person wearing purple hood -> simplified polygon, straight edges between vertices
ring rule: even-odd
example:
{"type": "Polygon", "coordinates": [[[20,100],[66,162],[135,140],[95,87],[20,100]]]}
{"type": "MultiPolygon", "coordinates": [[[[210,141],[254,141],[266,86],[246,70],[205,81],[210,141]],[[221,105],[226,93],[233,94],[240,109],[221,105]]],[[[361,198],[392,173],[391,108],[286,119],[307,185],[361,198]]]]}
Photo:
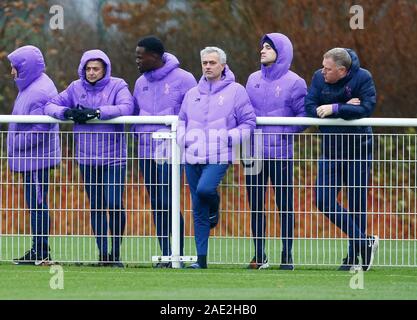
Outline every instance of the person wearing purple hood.
{"type": "Polygon", "coordinates": [[[100,50],[91,50],[84,53],[79,64],[78,73],[80,79],[73,82],[62,92],[51,100],[45,107],[45,113],[61,120],[74,120],[75,155],[80,167],[91,208],[91,222],[99,253],[99,265],[109,265],[117,267],[123,267],[120,257],[120,249],[126,222],[126,217],[122,199],[125,181],[127,149],[123,124],[93,123],[86,122],[95,118],[106,120],[121,116],[133,115],[133,99],[126,82],[122,79],[111,76],[111,64],[107,55],[100,50]],[[107,237],[109,225],[112,236],[112,244],[111,253],[109,254],[107,237]],[[106,210],[110,210],[108,223],[106,210]]]}
{"type": "MultiPolygon", "coordinates": [[[[276,205],[280,210],[280,217],[282,245],[280,270],[293,270],[292,246],[293,242],[294,219],[293,210],[293,134],[304,130],[304,126],[260,126],[256,128],[262,130],[263,149],[261,171],[254,174],[246,174],[246,181],[248,197],[251,209],[251,226],[255,249],[255,254],[248,267],[252,269],[262,269],[270,267],[265,252],[265,230],[266,226],[264,209],[266,188],[270,177],[275,194],[276,205]]],[[[293,58],[293,45],[286,35],[278,33],[271,33],[263,36],[261,43],[261,69],[249,76],[246,87],[249,96],[257,116],[268,117],[305,117],[304,98],[307,93],[306,81],[289,69],[293,58]]]]}
{"type": "MultiPolygon", "coordinates": [[[[14,260],[14,264],[31,264],[40,265],[51,260],[48,238],[50,225],[47,201],[50,170],[61,162],[61,155],[58,124],[47,124],[29,123],[25,124],[10,123],[7,138],[8,162],[11,170],[22,174],[24,181],[24,192],[27,205],[30,210],[31,231],[33,235],[32,240],[32,248],[22,257],[14,260]]],[[[58,92],[53,82],[45,73],[45,64],[43,56],[40,50],[33,46],[29,45],[18,48],[7,56],[12,66],[11,73],[20,92],[15,100],[12,115],[44,115],[44,105],[58,92]]]]}
{"type": "MultiPolygon", "coordinates": [[[[136,49],[136,62],[139,70],[142,74],[136,82],[133,95],[135,104],[135,115],[146,116],[152,116],[177,115],[186,92],[197,84],[192,74],[180,68],[178,59],[173,55],[166,52],[161,40],[153,36],[149,36],[139,40],[136,49]]],[[[132,127],[139,141],[139,168],[144,178],[145,185],[149,195],[153,214],[153,218],[159,243],[163,256],[171,256],[171,248],[170,238],[171,230],[171,196],[172,192],[171,181],[171,168],[168,162],[158,154],[158,150],[164,149],[167,141],[161,143],[151,138],[153,131],[166,131],[168,127],[161,125],[136,125],[132,127]]],[[[180,254],[183,255],[184,235],[184,224],[182,215],[180,213],[180,254]]],[[[168,262],[160,262],[155,265],[156,268],[171,268],[172,264],[168,262]]]]}
{"type": "Polygon", "coordinates": [[[207,269],[207,256],[210,228],[217,224],[219,213],[219,203],[220,199],[217,189],[227,170],[230,163],[234,161],[234,147],[249,139],[256,124],[256,117],[245,88],[236,82],[234,75],[227,65],[227,58],[225,53],[222,49],[215,47],[207,47],[201,51],[201,61],[203,74],[197,86],[190,90],[184,98],[179,115],[178,140],[179,144],[183,149],[183,159],[185,163],[185,170],[191,193],[194,222],[194,231],[198,260],[188,268],[199,269],[207,269]]]}

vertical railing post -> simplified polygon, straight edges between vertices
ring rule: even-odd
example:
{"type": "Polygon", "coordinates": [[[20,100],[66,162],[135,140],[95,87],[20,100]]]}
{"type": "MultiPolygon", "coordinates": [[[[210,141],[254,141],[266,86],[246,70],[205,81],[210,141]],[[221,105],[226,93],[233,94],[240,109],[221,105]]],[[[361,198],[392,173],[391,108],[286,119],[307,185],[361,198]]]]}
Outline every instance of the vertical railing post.
{"type": "Polygon", "coordinates": [[[171,211],[172,217],[172,268],[180,268],[180,231],[181,233],[180,226],[180,173],[180,152],[179,147],[177,143],[177,130],[178,120],[171,123],[171,131],[172,137],[171,142],[172,158],[171,167],[172,177],[171,175],[172,183],[172,213],[171,211]]]}

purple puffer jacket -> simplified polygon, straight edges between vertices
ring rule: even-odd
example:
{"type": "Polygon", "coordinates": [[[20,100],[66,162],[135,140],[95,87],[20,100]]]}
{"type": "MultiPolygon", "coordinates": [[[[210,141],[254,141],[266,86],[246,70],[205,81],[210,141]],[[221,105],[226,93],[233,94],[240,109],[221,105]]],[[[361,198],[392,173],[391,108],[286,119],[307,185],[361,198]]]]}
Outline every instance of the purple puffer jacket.
{"type": "MultiPolygon", "coordinates": [[[[86,107],[100,110],[100,120],[106,120],[121,116],[132,115],[134,107],[132,98],[126,82],[122,79],[111,76],[111,64],[107,55],[103,52],[99,50],[90,50],[83,54],[78,70],[80,79],[71,83],[68,88],[52,99],[45,107],[45,113],[58,119],[65,120],[64,113],[68,108],[76,108],[78,104],[86,107]],[[106,64],[106,73],[104,77],[93,85],[86,80],[85,71],[85,67],[88,61],[100,59],[106,64]]],[[[107,165],[124,164],[126,161],[126,142],[123,124],[98,124],[89,123],[85,124],[74,124],[74,139],[76,144],[75,153],[77,159],[80,164],[91,165],[107,165]]]]}
{"type": "MultiPolygon", "coordinates": [[[[59,136],[59,124],[40,124],[32,123],[28,124],[18,123],[10,123],[7,139],[8,155],[8,159],[11,170],[18,172],[26,172],[56,166],[61,160],[61,156],[59,136]]],[[[17,71],[18,75],[15,81],[19,91],[19,93],[15,101],[12,113],[14,115],[44,115],[44,106],[53,96],[57,94],[57,90],[52,80],[44,73],[45,69],[44,59],[40,50],[33,46],[24,46],[14,51],[7,56],[12,65],[17,71]]]]}
{"type": "Polygon", "coordinates": [[[198,86],[190,90],[185,97],[179,115],[180,124],[178,128],[178,142],[181,147],[185,148],[182,161],[186,163],[194,164],[199,163],[220,163],[233,162],[235,157],[232,147],[239,144],[244,140],[249,139],[256,125],[256,117],[245,88],[241,85],[235,82],[235,77],[231,70],[226,66],[222,79],[213,83],[208,82],[204,76],[200,80],[198,86]]]}
{"type": "MultiPolygon", "coordinates": [[[[293,72],[289,70],[293,57],[293,48],[291,42],[285,35],[278,33],[265,34],[261,41],[262,45],[267,37],[273,42],[278,52],[278,57],[276,62],[272,65],[268,67],[262,65],[260,70],[250,75],[246,87],[249,96],[257,116],[268,117],[305,117],[306,113],[304,107],[304,98],[307,93],[307,88],[305,80],[293,72]]],[[[263,147],[264,151],[263,154],[265,158],[292,158],[293,154],[293,136],[288,133],[302,132],[305,128],[302,126],[289,126],[259,126],[256,128],[262,130],[264,144],[263,147]]]]}
{"type": "MultiPolygon", "coordinates": [[[[164,66],[158,69],[149,72],[145,72],[136,82],[133,95],[135,104],[135,115],[146,116],[154,116],[177,115],[179,111],[184,97],[187,91],[198,84],[192,74],[180,68],[178,59],[173,55],[166,52],[163,56],[164,66]]],[[[139,135],[139,157],[142,158],[156,157],[155,153],[162,146],[156,147],[162,141],[152,140],[150,133],[157,131],[170,131],[170,129],[163,125],[154,125],[150,124],[146,125],[136,124],[131,129],[139,135]]]]}

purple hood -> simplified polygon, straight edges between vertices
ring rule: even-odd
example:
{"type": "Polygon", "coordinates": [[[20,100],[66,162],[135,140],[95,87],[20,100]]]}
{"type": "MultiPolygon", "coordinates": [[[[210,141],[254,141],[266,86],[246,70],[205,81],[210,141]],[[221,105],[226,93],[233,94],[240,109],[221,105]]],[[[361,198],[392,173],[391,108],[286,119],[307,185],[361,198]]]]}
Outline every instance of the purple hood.
{"type": "Polygon", "coordinates": [[[28,45],[29,46],[24,46],[17,49],[8,55],[8,58],[11,63],[16,69],[18,73],[18,77],[15,80],[17,86],[20,92],[28,86],[36,79],[45,71],[45,64],[43,56],[40,50],[34,46],[28,45]]]}
{"type": "Polygon", "coordinates": [[[264,79],[273,80],[278,79],[288,72],[290,68],[293,58],[293,47],[291,42],[288,37],[282,34],[278,33],[271,33],[264,35],[261,41],[261,47],[267,38],[273,42],[278,53],[278,57],[275,63],[268,67],[261,65],[262,76],[264,79]]]}
{"type": "MultiPolygon", "coordinates": [[[[261,41],[261,46],[266,39],[270,39],[273,43],[277,51],[278,58],[272,65],[268,66],[261,65],[261,70],[250,75],[246,87],[247,91],[257,117],[302,117],[306,116],[304,108],[304,98],[307,92],[306,82],[295,73],[289,70],[293,57],[293,48],[291,42],[285,35],[277,33],[265,34],[261,41]]],[[[263,137],[255,139],[257,144],[264,144],[254,149],[256,150],[264,150],[258,156],[266,158],[292,158],[293,154],[293,142],[294,138],[293,133],[297,133],[306,129],[302,126],[258,126],[257,129],[262,131],[263,137]]],[[[256,133],[256,137],[259,137],[259,133],[256,133]]]]}
{"type": "MultiPolygon", "coordinates": [[[[32,171],[55,166],[61,161],[61,155],[59,137],[59,124],[20,123],[10,123],[7,137],[8,159],[10,167],[13,171],[22,172],[32,171]]],[[[33,46],[24,46],[12,52],[8,57],[10,62],[16,69],[18,74],[15,80],[19,93],[14,103],[12,115],[44,115],[44,105],[57,93],[55,85],[49,77],[44,73],[45,67],[44,59],[40,50],[33,46]]]]}
{"type": "MultiPolygon", "coordinates": [[[[133,100],[126,82],[122,79],[111,76],[111,64],[109,59],[103,51],[99,50],[91,50],[84,53],[82,57],[78,68],[78,72],[80,79],[73,82],[66,89],[53,99],[45,108],[45,113],[59,119],[64,120],[64,112],[70,108],[75,108],[79,105],[90,108],[100,110],[100,120],[106,120],[121,116],[133,114],[133,100]],[[103,60],[106,68],[106,72],[103,78],[93,84],[89,83],[86,79],[85,72],[85,66],[89,60],[103,60]]],[[[93,123],[88,122],[85,124],[74,124],[74,139],[76,143],[75,153],[79,163],[87,165],[100,165],[123,164],[126,160],[126,144],[123,124],[93,123]]]]}

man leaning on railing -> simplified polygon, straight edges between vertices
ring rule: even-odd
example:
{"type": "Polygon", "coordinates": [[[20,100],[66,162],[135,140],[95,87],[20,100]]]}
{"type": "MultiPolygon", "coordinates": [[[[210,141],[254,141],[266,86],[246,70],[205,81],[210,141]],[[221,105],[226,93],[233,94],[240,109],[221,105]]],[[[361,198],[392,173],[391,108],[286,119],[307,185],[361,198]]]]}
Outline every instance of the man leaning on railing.
{"type": "Polygon", "coordinates": [[[120,257],[120,251],[122,239],[126,223],[126,216],[122,200],[125,184],[127,153],[126,141],[123,124],[94,123],[87,122],[95,118],[106,120],[121,116],[133,115],[133,99],[126,82],[122,79],[111,76],[111,64],[107,55],[100,50],[90,50],[83,54],[78,69],[79,79],[71,83],[68,88],[52,99],[45,107],[45,114],[52,116],[61,120],[71,120],[75,122],[74,129],[75,151],[91,207],[91,223],[99,252],[99,265],[109,265],[117,267],[123,267],[120,257]],[[112,246],[110,255],[108,246],[107,235],[108,225],[112,235],[112,246]],[[108,223],[106,210],[110,210],[108,223]]]}
{"type": "MultiPolygon", "coordinates": [[[[322,154],[318,164],[318,168],[316,188],[316,207],[321,211],[349,237],[349,245],[348,254],[338,270],[349,270],[354,266],[359,264],[359,255],[362,259],[362,267],[365,272],[370,269],[374,255],[378,247],[378,236],[367,236],[366,225],[367,186],[369,179],[372,154],[372,127],[328,126],[320,126],[319,130],[323,133],[321,146],[322,154]],[[347,187],[348,201],[348,208],[344,208],[338,203],[337,199],[343,185],[347,187]]],[[[376,104],[376,94],[373,80],[369,71],[360,67],[359,59],[353,49],[335,48],[325,53],[323,57],[323,68],[315,72],[305,100],[306,113],[311,117],[326,118],[340,118],[348,120],[370,117],[376,104]]]]}

